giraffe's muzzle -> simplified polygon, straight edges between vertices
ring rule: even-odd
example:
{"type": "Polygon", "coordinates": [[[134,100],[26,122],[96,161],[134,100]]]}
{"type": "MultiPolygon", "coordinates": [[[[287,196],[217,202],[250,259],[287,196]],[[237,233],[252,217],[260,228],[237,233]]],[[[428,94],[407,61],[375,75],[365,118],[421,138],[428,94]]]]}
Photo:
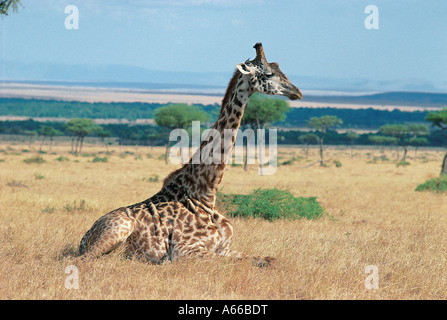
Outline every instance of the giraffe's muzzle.
{"type": "Polygon", "coordinates": [[[295,100],[299,99],[301,100],[303,96],[299,89],[296,87],[292,85],[292,87],[291,88],[287,88],[284,92],[284,96],[285,95],[291,100],[295,100]]]}

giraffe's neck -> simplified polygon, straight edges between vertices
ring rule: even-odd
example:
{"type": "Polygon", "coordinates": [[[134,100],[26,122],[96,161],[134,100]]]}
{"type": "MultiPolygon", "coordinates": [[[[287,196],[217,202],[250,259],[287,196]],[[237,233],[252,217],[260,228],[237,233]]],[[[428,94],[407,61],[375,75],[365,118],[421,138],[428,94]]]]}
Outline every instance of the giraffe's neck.
{"type": "Polygon", "coordinates": [[[174,173],[169,177],[165,187],[170,194],[171,189],[181,187],[186,196],[198,201],[207,207],[213,210],[217,193],[226,165],[226,160],[231,156],[237,132],[240,126],[244,111],[250,97],[253,92],[250,82],[250,78],[236,70],[230,82],[223,100],[219,116],[212,129],[213,137],[219,137],[220,139],[216,139],[214,144],[211,142],[215,139],[205,139],[191,159],[190,162],[174,173]],[[211,153],[219,156],[212,158],[205,157],[211,153]]]}
{"type": "MultiPolygon", "coordinates": [[[[228,158],[231,157],[236,136],[243,117],[245,108],[253,92],[250,84],[249,77],[236,70],[228,86],[217,121],[213,125],[211,133],[220,138],[217,143],[211,144],[214,138],[203,141],[198,151],[201,156],[199,165],[193,166],[192,175],[193,182],[198,185],[199,192],[195,193],[199,198],[198,200],[210,208],[214,207],[217,191],[222,179],[228,158]],[[217,155],[217,157],[205,159],[209,152],[217,155]]],[[[195,160],[193,155],[191,161],[195,160]]]]}

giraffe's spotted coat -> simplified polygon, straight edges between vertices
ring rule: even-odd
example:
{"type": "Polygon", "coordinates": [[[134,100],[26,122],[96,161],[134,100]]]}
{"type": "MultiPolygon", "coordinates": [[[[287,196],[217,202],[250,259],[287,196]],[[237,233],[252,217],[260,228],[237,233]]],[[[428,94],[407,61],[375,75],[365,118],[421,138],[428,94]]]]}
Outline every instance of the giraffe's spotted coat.
{"type": "MultiPolygon", "coordinates": [[[[181,257],[218,255],[239,258],[247,257],[246,255],[229,249],[233,233],[233,228],[229,220],[220,213],[215,206],[216,194],[226,166],[226,157],[232,152],[232,148],[225,148],[224,131],[233,130],[232,142],[233,146],[248,100],[254,92],[285,95],[292,99],[301,98],[301,93],[281,71],[276,63],[267,63],[261,44],[255,44],[257,55],[255,59],[239,65],[228,85],[219,116],[213,127],[221,134],[220,147],[222,159],[220,163],[206,163],[194,164],[191,160],[181,168],[173,172],[167,177],[161,190],[153,196],[139,203],[116,209],[99,218],[82,238],[80,245],[80,254],[86,257],[95,257],[113,250],[124,243],[127,255],[146,262],[160,264],[166,261],[172,261],[181,257]]],[[[269,265],[273,259],[269,257],[251,257],[256,264],[262,266],[269,265]]],[[[203,150],[210,141],[203,141],[197,153],[203,150]]]]}

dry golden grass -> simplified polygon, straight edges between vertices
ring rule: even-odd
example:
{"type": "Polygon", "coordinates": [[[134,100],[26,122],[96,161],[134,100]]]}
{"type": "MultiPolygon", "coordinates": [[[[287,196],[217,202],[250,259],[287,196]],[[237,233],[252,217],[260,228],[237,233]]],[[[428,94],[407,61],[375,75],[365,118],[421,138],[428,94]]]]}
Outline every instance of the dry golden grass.
{"type": "MultiPolygon", "coordinates": [[[[97,218],[115,208],[143,200],[158,191],[165,176],[176,167],[157,159],[165,151],[160,148],[138,148],[143,159],[135,161],[134,156],[120,157],[120,152],[135,151],[134,147],[115,148],[107,163],[92,162],[93,156],[76,157],[68,153],[69,146],[53,146],[54,154],[42,154],[45,164],[23,163],[24,159],[37,155],[35,151],[23,152],[28,146],[2,144],[0,148],[0,194],[0,299],[447,299],[447,264],[446,260],[447,196],[414,191],[417,185],[439,174],[442,152],[423,150],[407,167],[397,167],[394,161],[367,163],[369,150],[356,150],[352,160],[348,149],[332,148],[325,153],[328,159],[341,161],[343,166],[323,168],[317,165],[302,168],[317,159],[316,150],[312,150],[309,160],[302,159],[291,165],[280,166],[274,176],[259,176],[254,165],[245,173],[241,167],[228,167],[222,185],[224,193],[248,193],[256,187],[287,188],[297,196],[316,196],[329,215],[317,220],[282,221],[270,222],[254,219],[231,219],[235,230],[233,249],[259,255],[273,255],[279,260],[273,268],[259,269],[246,262],[236,262],[224,259],[181,261],[160,266],[149,265],[124,258],[117,252],[93,261],[82,261],[77,258],[79,240],[97,218]],[[379,289],[369,289],[365,287],[367,265],[377,265],[379,273],[379,289]],[[75,265],[79,272],[79,289],[67,289],[65,267],[75,265]],[[65,163],[54,160],[61,155],[71,159],[65,163]],[[159,176],[159,182],[149,182],[147,178],[159,176]]],[[[303,154],[299,148],[279,149],[280,162],[303,154]]],[[[104,150],[98,146],[86,146],[84,152],[93,154],[104,150]]],[[[387,157],[394,160],[395,154],[386,150],[387,157]]],[[[383,155],[375,149],[375,156],[383,155]]]]}

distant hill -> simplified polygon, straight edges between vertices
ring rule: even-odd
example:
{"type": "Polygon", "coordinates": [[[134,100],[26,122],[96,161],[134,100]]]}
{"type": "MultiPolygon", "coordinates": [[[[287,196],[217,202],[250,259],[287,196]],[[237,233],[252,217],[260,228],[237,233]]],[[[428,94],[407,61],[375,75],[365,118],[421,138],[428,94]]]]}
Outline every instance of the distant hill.
{"type": "MultiPolygon", "coordinates": [[[[211,86],[225,89],[236,66],[230,65],[227,71],[201,70],[196,72],[153,70],[142,67],[117,64],[78,64],[46,62],[23,62],[4,60],[0,59],[0,80],[12,82],[21,81],[46,81],[92,83],[118,83],[130,85],[135,88],[142,84],[159,84],[179,86],[211,86]]],[[[415,79],[402,79],[381,81],[358,78],[349,78],[343,79],[326,76],[311,76],[288,74],[291,81],[303,90],[319,90],[363,92],[389,92],[393,91],[412,92],[416,91],[429,92],[443,92],[447,90],[446,84],[436,86],[432,83],[415,79]]]]}
{"type": "Polygon", "coordinates": [[[140,67],[123,65],[108,65],[62,64],[49,62],[41,63],[24,63],[0,60],[0,80],[13,82],[17,81],[34,82],[60,82],[97,83],[107,84],[118,83],[123,84],[127,83],[134,87],[142,83],[152,83],[179,86],[177,85],[188,86],[189,85],[222,86],[226,85],[230,79],[232,70],[226,73],[218,72],[191,72],[152,70],[140,67]]]}
{"type": "Polygon", "coordinates": [[[368,95],[356,96],[305,96],[306,101],[329,103],[363,104],[380,105],[409,106],[439,107],[447,107],[447,93],[435,93],[413,92],[388,92],[384,93],[380,93],[368,95]]]}

